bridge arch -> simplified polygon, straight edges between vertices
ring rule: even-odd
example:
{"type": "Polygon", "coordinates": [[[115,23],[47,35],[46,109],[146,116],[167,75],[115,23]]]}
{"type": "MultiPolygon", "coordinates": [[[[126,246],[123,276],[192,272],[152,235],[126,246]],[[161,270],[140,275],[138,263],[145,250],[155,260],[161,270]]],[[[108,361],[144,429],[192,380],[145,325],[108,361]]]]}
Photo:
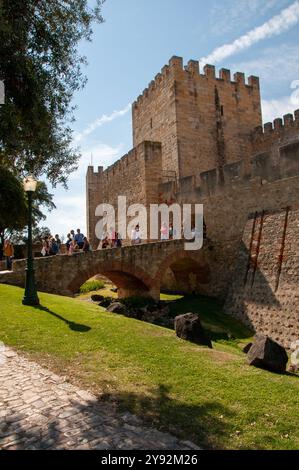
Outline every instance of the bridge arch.
{"type": "Polygon", "coordinates": [[[171,254],[163,260],[159,267],[157,274],[160,286],[168,288],[166,283],[165,285],[165,274],[170,271],[175,281],[175,288],[178,290],[188,292],[197,292],[206,293],[207,287],[211,280],[211,270],[209,264],[206,259],[205,254],[201,251],[197,251],[193,252],[189,251],[180,250],[171,254]]]}
{"type": "Polygon", "coordinates": [[[96,275],[100,274],[106,277],[116,285],[118,289],[118,297],[121,298],[133,296],[148,296],[158,298],[160,293],[159,284],[153,279],[143,270],[139,267],[135,265],[126,264],[120,261],[110,261],[106,263],[91,263],[83,270],[81,269],[74,273],[68,285],[68,290],[73,294],[79,291],[80,286],[87,280],[96,275]]]}

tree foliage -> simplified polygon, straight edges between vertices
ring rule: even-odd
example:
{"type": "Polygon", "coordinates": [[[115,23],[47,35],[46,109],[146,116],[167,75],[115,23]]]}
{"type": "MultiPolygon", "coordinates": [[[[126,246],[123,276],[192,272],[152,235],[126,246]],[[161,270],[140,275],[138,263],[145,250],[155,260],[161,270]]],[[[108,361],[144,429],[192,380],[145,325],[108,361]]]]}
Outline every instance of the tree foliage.
{"type": "MultiPolygon", "coordinates": [[[[45,237],[49,237],[51,236],[51,232],[49,228],[47,227],[41,227],[35,226],[32,230],[32,240],[33,244],[40,243],[45,237]]],[[[10,239],[13,244],[15,245],[19,245],[26,244],[28,239],[28,237],[27,230],[23,230],[21,231],[12,231],[10,235],[10,239]]]]}
{"type": "Polygon", "coordinates": [[[5,84],[5,105],[0,106],[0,164],[9,166],[22,175],[31,173],[38,177],[45,174],[53,186],[59,182],[66,184],[68,174],[76,168],[79,152],[71,147],[72,133],[70,126],[73,114],[71,103],[74,92],[84,86],[85,78],[81,68],[86,59],[78,53],[78,44],[83,39],[90,40],[92,35],[92,22],[103,22],[101,14],[102,0],[95,0],[95,8],[88,8],[88,0],[0,0],[0,78],[5,84]]]}
{"type": "MultiPolygon", "coordinates": [[[[9,170],[6,167],[0,166],[0,232],[3,238],[5,230],[10,232],[10,234],[18,232],[21,234],[28,221],[28,212],[27,199],[21,181],[9,170]]],[[[56,207],[53,201],[53,195],[49,193],[47,187],[44,182],[38,182],[37,188],[33,195],[32,206],[32,223],[35,228],[40,222],[46,218],[42,211],[42,207],[50,211],[56,207]]]]}
{"type": "Polygon", "coordinates": [[[2,235],[5,229],[21,229],[26,225],[27,215],[27,208],[25,196],[22,184],[7,168],[0,166],[0,231],[2,235]]]}

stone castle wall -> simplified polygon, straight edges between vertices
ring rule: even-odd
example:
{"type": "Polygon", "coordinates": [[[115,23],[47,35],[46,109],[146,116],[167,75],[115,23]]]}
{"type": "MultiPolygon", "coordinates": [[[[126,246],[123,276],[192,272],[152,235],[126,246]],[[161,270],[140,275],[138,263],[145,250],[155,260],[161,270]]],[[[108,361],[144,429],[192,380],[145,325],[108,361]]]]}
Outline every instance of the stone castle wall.
{"type": "MultiPolygon", "coordinates": [[[[208,240],[211,244],[210,258],[217,272],[217,292],[203,284],[203,293],[213,292],[224,300],[231,284],[241,291],[238,282],[238,255],[244,229],[250,214],[263,213],[279,214],[289,208],[293,211],[299,204],[299,110],[262,126],[259,81],[258,77],[250,76],[246,84],[244,74],[237,72],[231,81],[230,70],[222,69],[217,77],[213,66],[207,65],[200,74],[198,61],[189,61],[185,68],[181,58],[174,56],[132,105],[134,150],[103,172],[101,168],[97,174],[89,167],[87,178],[87,200],[89,236],[91,237],[96,221],[94,210],[99,201],[115,204],[115,197],[120,194],[128,196],[128,204],[138,202],[147,206],[151,203],[203,203],[208,240]]],[[[274,304],[263,310],[263,322],[258,322],[253,319],[254,306],[248,310],[252,324],[258,331],[275,333],[282,341],[286,341],[285,326],[278,333],[268,328],[278,311],[286,318],[286,310],[283,301],[279,299],[280,311],[274,304]]],[[[171,271],[165,284],[175,283],[178,290],[186,288],[189,268],[185,265],[183,276],[171,271]]],[[[295,221],[288,227],[288,238],[298,240],[295,221]]],[[[271,252],[273,241],[265,230],[264,251],[268,245],[271,252]]],[[[253,289],[251,297],[252,306],[256,295],[256,312],[259,307],[259,292],[253,289]]],[[[293,288],[291,279],[288,287],[288,277],[284,276],[280,289],[293,288]]],[[[234,297],[230,304],[232,311],[237,311],[240,305],[234,297]]],[[[295,278],[299,278],[296,262],[292,267],[295,278]]],[[[297,310],[296,297],[292,295],[291,305],[297,310]]],[[[290,211],[290,220],[294,217],[290,211]]]]}
{"type": "Polygon", "coordinates": [[[249,160],[249,164],[245,165],[243,159],[223,166],[224,180],[220,180],[217,168],[204,172],[196,172],[190,177],[182,178],[176,183],[172,181],[159,184],[159,201],[169,204],[174,200],[183,203],[201,202],[204,206],[205,220],[209,236],[216,241],[222,238],[234,238],[241,239],[243,229],[249,214],[259,210],[277,210],[283,207],[299,202],[299,112],[295,111],[295,118],[291,115],[285,116],[285,122],[288,118],[292,125],[270,129],[270,123],[265,126],[265,132],[259,129],[254,132],[251,140],[253,155],[249,160]]]}
{"type": "Polygon", "coordinates": [[[95,216],[96,207],[103,202],[108,203],[117,208],[118,196],[123,195],[127,197],[127,205],[138,203],[146,205],[151,202],[156,202],[156,196],[161,174],[162,163],[161,144],[156,142],[152,142],[144,141],[103,172],[103,167],[99,167],[96,173],[92,166],[88,167],[86,179],[87,195],[86,201],[87,207],[87,217],[88,237],[93,247],[96,248],[99,242],[95,235],[95,228],[98,217],[95,216]]]}
{"type": "Polygon", "coordinates": [[[288,348],[292,341],[299,338],[299,253],[298,249],[299,229],[299,206],[296,207],[288,207],[275,213],[270,213],[266,211],[257,213],[246,223],[239,253],[236,264],[234,279],[229,291],[225,306],[226,313],[234,316],[250,326],[256,331],[266,334],[288,348]]]}
{"type": "Polygon", "coordinates": [[[246,161],[250,154],[250,134],[253,128],[262,124],[261,113],[259,81],[257,77],[249,76],[247,84],[243,73],[235,73],[232,82],[230,71],[222,68],[216,78],[215,67],[207,65],[201,74],[199,68],[199,62],[192,60],[184,69],[182,57],[173,57],[169,62],[155,78],[133,104],[132,108],[133,124],[133,140],[134,146],[145,140],[153,140],[162,142],[162,165],[166,177],[174,173],[178,179],[193,175],[195,167],[205,171],[218,167],[220,171],[224,164],[242,159],[246,161]]]}

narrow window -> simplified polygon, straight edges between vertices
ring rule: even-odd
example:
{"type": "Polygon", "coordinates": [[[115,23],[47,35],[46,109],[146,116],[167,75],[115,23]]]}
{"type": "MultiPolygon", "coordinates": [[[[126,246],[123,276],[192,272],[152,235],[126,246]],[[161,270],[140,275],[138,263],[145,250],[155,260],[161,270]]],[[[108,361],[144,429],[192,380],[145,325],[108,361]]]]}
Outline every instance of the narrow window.
{"type": "Polygon", "coordinates": [[[224,116],[224,108],[222,104],[221,107],[221,116],[224,116]]]}
{"type": "Polygon", "coordinates": [[[151,117],[150,122],[150,127],[152,130],[153,126],[153,122],[151,117]]]}

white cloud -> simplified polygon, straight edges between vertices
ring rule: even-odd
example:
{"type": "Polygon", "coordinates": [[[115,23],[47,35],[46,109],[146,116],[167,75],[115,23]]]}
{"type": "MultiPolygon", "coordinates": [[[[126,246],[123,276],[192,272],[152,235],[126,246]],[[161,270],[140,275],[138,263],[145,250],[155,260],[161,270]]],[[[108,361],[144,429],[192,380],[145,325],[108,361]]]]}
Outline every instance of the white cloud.
{"type": "Polygon", "coordinates": [[[115,161],[122,156],[124,145],[121,143],[114,147],[104,143],[100,142],[96,142],[82,149],[81,154],[82,155],[79,162],[78,170],[70,175],[69,180],[70,182],[84,177],[87,169],[87,166],[92,164],[94,167],[100,166],[104,166],[105,168],[115,162],[115,161]]]}
{"type": "MultiPolygon", "coordinates": [[[[124,145],[121,143],[115,146],[113,146],[97,141],[92,140],[82,144],[81,155],[77,171],[70,174],[68,188],[67,192],[59,188],[54,191],[54,198],[57,209],[50,213],[47,213],[47,218],[42,225],[47,225],[53,233],[62,235],[66,235],[72,229],[80,228],[83,233],[86,233],[86,206],[85,183],[85,178],[87,167],[91,164],[96,167],[101,166],[107,167],[116,161],[123,153],[124,145]]],[[[82,141],[95,130],[105,124],[112,121],[124,115],[131,109],[131,105],[127,105],[123,110],[115,111],[109,115],[104,115],[87,126],[82,132],[75,134],[75,143],[77,144],[82,141]]]]}
{"type": "Polygon", "coordinates": [[[91,153],[94,167],[101,166],[107,167],[116,161],[123,153],[123,143],[114,147],[100,142],[96,142],[82,150],[82,157],[81,157],[78,170],[70,175],[69,180],[69,188],[67,191],[59,188],[54,192],[54,200],[57,208],[50,213],[47,213],[47,219],[41,224],[48,226],[53,234],[66,235],[72,229],[80,228],[83,233],[86,234],[86,206],[85,183],[85,178],[87,167],[91,162],[91,153]]]}
{"type": "Polygon", "coordinates": [[[272,122],[276,118],[281,117],[285,114],[289,113],[293,114],[294,110],[299,107],[299,101],[296,107],[294,101],[291,96],[286,96],[278,99],[266,100],[262,100],[262,104],[263,122],[272,122]]]}
{"type": "Polygon", "coordinates": [[[58,196],[55,199],[55,203],[58,208],[47,215],[47,220],[41,224],[49,227],[53,234],[57,233],[62,236],[66,237],[67,233],[72,229],[76,230],[77,228],[81,229],[82,233],[86,234],[86,209],[85,192],[81,191],[80,193],[76,192],[76,196],[72,195],[58,196]]]}
{"type": "Polygon", "coordinates": [[[237,64],[233,64],[232,67],[235,70],[240,70],[246,73],[257,75],[264,80],[272,81],[275,77],[275,82],[282,81],[288,81],[290,82],[295,79],[299,79],[299,45],[294,45],[282,44],[282,45],[265,49],[260,53],[259,57],[245,62],[238,62],[237,64]]]}
{"type": "Polygon", "coordinates": [[[266,14],[270,10],[277,7],[283,8],[287,4],[289,3],[289,0],[228,0],[226,1],[219,2],[211,9],[210,18],[210,29],[214,35],[223,35],[239,29],[241,24],[243,29],[249,26],[251,22],[257,15],[261,16],[266,14]]]}
{"type": "Polygon", "coordinates": [[[98,128],[109,122],[111,122],[118,118],[123,116],[129,112],[131,108],[131,104],[128,104],[126,107],[121,110],[114,111],[109,115],[104,114],[100,117],[96,119],[86,127],[83,131],[75,133],[74,136],[74,142],[77,144],[82,141],[82,140],[93,132],[98,128]]]}
{"type": "Polygon", "coordinates": [[[226,58],[252,46],[254,44],[262,40],[285,32],[298,23],[299,19],[299,1],[296,1],[276,15],[262,25],[250,31],[229,44],[225,44],[217,48],[210,54],[200,60],[201,64],[211,63],[213,64],[221,61],[226,58]]]}

